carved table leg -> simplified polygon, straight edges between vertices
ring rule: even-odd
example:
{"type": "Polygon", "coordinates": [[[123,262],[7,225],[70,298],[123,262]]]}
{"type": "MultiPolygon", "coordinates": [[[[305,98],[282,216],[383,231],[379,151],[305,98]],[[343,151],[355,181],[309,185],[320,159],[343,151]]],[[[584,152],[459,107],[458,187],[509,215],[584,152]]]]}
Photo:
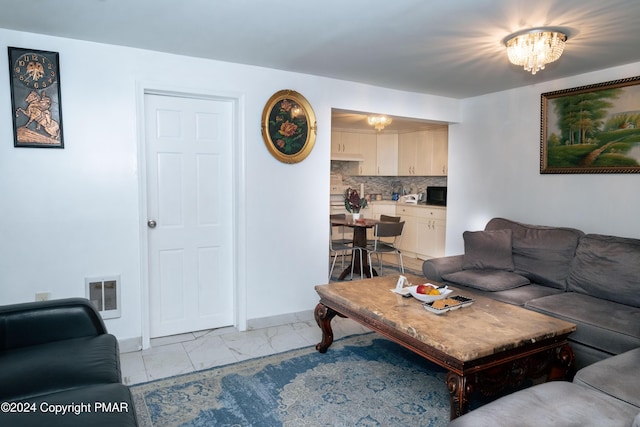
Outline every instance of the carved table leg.
{"type": "Polygon", "coordinates": [[[555,360],[552,361],[548,377],[548,380],[566,380],[570,378],[574,368],[575,360],[574,352],[568,344],[564,344],[564,345],[556,349],[555,360]]]}
{"type": "Polygon", "coordinates": [[[314,311],[315,320],[322,331],[322,341],[316,345],[316,349],[321,353],[325,353],[333,341],[333,332],[330,323],[331,321],[338,313],[329,307],[326,306],[321,303],[318,303],[314,311]]]}
{"type": "Polygon", "coordinates": [[[466,413],[469,407],[469,399],[473,391],[473,385],[467,376],[461,376],[451,371],[447,373],[446,382],[450,395],[450,419],[452,420],[466,413]]]}

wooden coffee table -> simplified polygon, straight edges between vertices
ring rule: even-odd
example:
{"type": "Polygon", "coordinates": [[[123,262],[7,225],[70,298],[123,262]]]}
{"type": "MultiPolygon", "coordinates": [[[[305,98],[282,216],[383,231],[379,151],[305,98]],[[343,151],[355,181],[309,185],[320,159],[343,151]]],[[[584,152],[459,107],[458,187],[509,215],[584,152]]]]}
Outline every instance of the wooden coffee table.
{"type": "MultiPolygon", "coordinates": [[[[390,291],[396,284],[398,276],[387,276],[370,279],[315,286],[321,300],[315,309],[315,317],[323,335],[316,349],[324,354],[334,340],[330,322],[336,315],[350,318],[448,370],[446,381],[451,401],[451,420],[467,412],[471,395],[476,390],[487,396],[495,395],[507,386],[520,384],[525,378],[565,379],[573,366],[574,356],[566,337],[577,328],[575,324],[512,305],[503,303],[467,292],[462,295],[475,299],[472,305],[438,315],[425,310],[421,302],[413,298],[406,298],[390,291]]],[[[412,284],[428,283],[426,278],[405,274],[412,284]]]]}

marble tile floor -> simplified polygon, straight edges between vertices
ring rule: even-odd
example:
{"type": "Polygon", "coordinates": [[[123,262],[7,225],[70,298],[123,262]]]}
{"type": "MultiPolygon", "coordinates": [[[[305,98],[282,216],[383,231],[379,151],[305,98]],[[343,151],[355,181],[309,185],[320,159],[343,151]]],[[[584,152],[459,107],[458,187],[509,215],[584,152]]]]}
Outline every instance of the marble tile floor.
{"type": "MultiPolygon", "coordinates": [[[[287,324],[240,332],[230,327],[165,337],[152,340],[150,349],[120,354],[123,383],[131,385],[164,378],[237,362],[252,358],[264,356],[315,345],[321,340],[321,331],[313,318],[313,314],[309,312],[309,319],[287,324]]],[[[370,330],[349,319],[336,317],[332,322],[335,339],[355,334],[370,332],[370,330]]]]}
{"type": "MultiPolygon", "coordinates": [[[[120,354],[123,382],[128,385],[132,385],[219,366],[317,344],[321,339],[321,332],[310,311],[307,316],[303,316],[292,323],[240,332],[233,327],[229,327],[159,338],[151,340],[151,349],[125,353],[120,354]]],[[[355,334],[370,332],[367,328],[349,319],[335,317],[332,324],[335,339],[355,334]]],[[[417,269],[423,264],[421,260],[405,257],[404,264],[417,269]]],[[[397,270],[387,269],[384,274],[398,274],[397,270]]]]}

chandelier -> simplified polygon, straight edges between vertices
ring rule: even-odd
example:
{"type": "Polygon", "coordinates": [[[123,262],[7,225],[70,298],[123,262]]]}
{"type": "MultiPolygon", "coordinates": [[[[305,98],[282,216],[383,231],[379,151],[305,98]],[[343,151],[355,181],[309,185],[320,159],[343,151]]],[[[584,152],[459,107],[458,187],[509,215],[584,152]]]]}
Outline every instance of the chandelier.
{"type": "Polygon", "coordinates": [[[534,76],[538,70],[544,69],[546,64],[556,61],[562,54],[568,36],[562,32],[550,29],[538,28],[512,34],[506,38],[504,42],[507,48],[508,57],[511,63],[525,67],[525,71],[530,71],[534,76]]]}
{"type": "Polygon", "coordinates": [[[372,125],[377,131],[381,131],[383,130],[385,126],[389,125],[392,123],[392,119],[388,117],[384,116],[368,116],[368,121],[369,125],[372,125]]]}

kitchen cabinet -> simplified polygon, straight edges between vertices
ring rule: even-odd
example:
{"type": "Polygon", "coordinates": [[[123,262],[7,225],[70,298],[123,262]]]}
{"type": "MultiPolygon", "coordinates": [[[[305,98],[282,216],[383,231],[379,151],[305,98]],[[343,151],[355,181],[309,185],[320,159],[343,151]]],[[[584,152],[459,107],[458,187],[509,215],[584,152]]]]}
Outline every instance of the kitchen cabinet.
{"type": "Polygon", "coordinates": [[[430,172],[430,176],[446,176],[448,173],[448,127],[441,127],[443,128],[438,128],[431,131],[432,141],[431,167],[430,172]]]}
{"type": "Polygon", "coordinates": [[[396,202],[374,202],[376,201],[370,203],[371,208],[372,212],[372,219],[380,219],[380,216],[383,215],[396,216],[396,202]]]}
{"type": "Polygon", "coordinates": [[[423,210],[422,215],[417,222],[417,232],[416,253],[429,258],[441,257],[445,255],[446,210],[442,209],[427,209],[423,210]]]}
{"type": "Polygon", "coordinates": [[[446,208],[437,208],[426,206],[400,205],[396,207],[396,216],[400,216],[402,221],[405,221],[405,226],[403,232],[403,236],[400,248],[404,253],[425,259],[444,256],[445,250],[446,208]]]}
{"type": "Polygon", "coordinates": [[[411,132],[409,133],[404,133],[399,135],[398,154],[398,176],[407,176],[414,175],[416,167],[418,136],[418,132],[411,132]]]}
{"type": "Polygon", "coordinates": [[[416,206],[398,205],[396,208],[396,216],[401,216],[401,221],[405,221],[405,226],[404,226],[400,248],[403,253],[407,252],[408,255],[415,256],[417,255],[417,236],[418,218],[420,218],[420,208],[416,206]]]}
{"type": "Polygon", "coordinates": [[[359,163],[359,175],[368,176],[377,175],[377,151],[376,134],[349,134],[352,135],[356,135],[359,142],[359,152],[362,156],[364,160],[359,163]]]}
{"type": "Polygon", "coordinates": [[[375,174],[381,176],[396,176],[398,172],[398,134],[378,134],[376,137],[376,149],[377,153],[376,160],[377,165],[375,174]]]}
{"type": "Polygon", "coordinates": [[[446,176],[448,159],[448,129],[444,126],[428,130],[399,134],[385,133],[381,134],[338,131],[331,131],[331,153],[336,155],[336,157],[352,155],[361,159],[358,163],[357,174],[363,176],[446,176]]]}
{"type": "Polygon", "coordinates": [[[332,131],[331,136],[331,153],[340,154],[360,154],[360,143],[359,139],[353,136],[354,134],[344,132],[332,131]]]}
{"type": "Polygon", "coordinates": [[[447,176],[448,148],[448,131],[446,127],[442,127],[423,131],[400,134],[398,146],[398,176],[447,176]]]}
{"type": "Polygon", "coordinates": [[[358,175],[376,175],[377,167],[377,152],[376,135],[372,133],[364,133],[350,132],[332,131],[331,136],[331,154],[338,156],[353,155],[362,159],[358,163],[358,175]]]}

